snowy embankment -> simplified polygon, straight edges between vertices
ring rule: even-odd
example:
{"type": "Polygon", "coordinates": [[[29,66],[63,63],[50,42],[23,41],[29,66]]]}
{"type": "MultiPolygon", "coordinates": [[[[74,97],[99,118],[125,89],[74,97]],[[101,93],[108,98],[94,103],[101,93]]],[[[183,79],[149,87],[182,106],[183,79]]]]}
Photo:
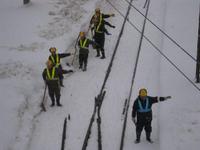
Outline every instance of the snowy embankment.
{"type": "MultiPolygon", "coordinates": [[[[81,149],[94,104],[94,98],[99,93],[108,64],[110,60],[123,19],[105,0],[32,0],[30,5],[23,6],[21,0],[1,0],[0,5],[0,18],[1,22],[0,31],[0,48],[1,52],[0,61],[0,87],[1,95],[0,118],[0,149],[5,150],[51,150],[60,149],[62,132],[63,119],[70,114],[71,118],[68,122],[67,129],[66,149],[81,149]],[[101,7],[103,12],[107,13],[114,12],[116,17],[108,20],[117,27],[114,29],[107,28],[112,35],[106,37],[105,49],[107,58],[103,60],[95,58],[96,51],[91,49],[88,61],[88,68],[87,72],[77,71],[71,75],[66,75],[64,82],[65,86],[62,90],[61,102],[64,106],[61,108],[49,108],[50,100],[46,102],[47,109],[47,113],[40,113],[40,103],[43,95],[44,85],[41,77],[41,73],[45,66],[45,62],[50,54],[48,50],[51,45],[57,47],[59,52],[74,52],[72,44],[76,38],[80,30],[86,30],[91,16],[96,6],[101,7]]],[[[163,150],[167,149],[174,150],[180,149],[183,150],[199,150],[200,133],[200,109],[199,92],[164,59],[145,39],[143,43],[130,106],[125,141],[125,150],[133,149],[143,150],[148,148],[154,150],[158,149],[163,150]],[[173,99],[153,107],[154,114],[152,138],[156,142],[152,145],[146,143],[144,134],[142,134],[142,144],[134,145],[135,133],[135,129],[131,119],[131,106],[138,93],[138,89],[142,87],[146,87],[150,96],[164,96],[171,95],[173,99]]],[[[140,35],[127,23],[113,66],[110,76],[105,89],[107,92],[102,107],[102,123],[103,149],[118,149],[119,147],[122,125],[121,115],[125,98],[127,98],[130,86],[134,63],[140,35]]],[[[189,1],[185,0],[155,0],[150,3],[149,18],[176,40],[194,57],[196,57],[196,44],[198,24],[199,4],[198,0],[189,1]]],[[[173,61],[184,71],[191,80],[195,81],[194,77],[195,73],[195,62],[189,58],[156,29],[149,23],[146,24],[145,35],[149,38],[173,61]]],[[[144,18],[132,9],[129,18],[140,29],[144,18]]],[[[97,138],[96,121],[92,130],[91,138],[89,142],[88,149],[94,150],[97,146],[97,138]]],[[[110,0],[121,12],[125,14],[127,7],[127,2],[123,0],[110,0]]],[[[132,3],[139,8],[142,12],[146,12],[142,8],[144,4],[145,0],[136,0],[132,3]]],[[[63,61],[63,67],[67,69],[66,62],[70,62],[72,58],[70,57],[63,61]]]]}
{"type": "MultiPolygon", "coordinates": [[[[0,12],[1,25],[0,32],[1,34],[0,39],[1,59],[0,72],[1,84],[0,88],[2,101],[0,117],[1,119],[0,129],[1,140],[0,149],[30,149],[34,132],[35,135],[35,126],[39,131],[40,119],[33,117],[40,112],[40,107],[39,107],[42,97],[44,89],[44,84],[41,77],[41,74],[49,54],[48,50],[50,46],[54,46],[58,48],[59,52],[64,52],[65,50],[72,42],[76,37],[80,30],[83,21],[88,20],[95,7],[94,2],[83,0],[75,2],[74,1],[52,0],[51,1],[47,0],[39,1],[41,0],[34,0],[26,6],[23,5],[21,1],[2,0],[0,6],[0,12]],[[86,10],[88,3],[91,9],[86,10]]],[[[59,122],[55,130],[59,129],[62,124],[63,123],[59,122]]],[[[45,120],[48,120],[50,115],[48,115],[45,120]]],[[[53,144],[57,147],[61,145],[53,144]]]]}

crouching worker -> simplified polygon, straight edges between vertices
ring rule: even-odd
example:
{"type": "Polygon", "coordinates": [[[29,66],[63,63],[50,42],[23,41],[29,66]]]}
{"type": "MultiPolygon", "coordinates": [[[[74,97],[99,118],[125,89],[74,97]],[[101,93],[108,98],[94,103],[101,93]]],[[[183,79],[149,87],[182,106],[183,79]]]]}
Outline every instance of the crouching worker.
{"type": "Polygon", "coordinates": [[[152,106],[154,103],[158,103],[160,101],[164,101],[171,98],[171,96],[163,97],[155,97],[147,96],[147,90],[145,89],[140,89],[139,91],[139,95],[135,101],[134,102],[132,110],[132,119],[136,126],[136,138],[135,143],[139,143],[140,142],[140,138],[142,130],[144,129],[146,133],[146,140],[151,143],[153,142],[151,139],[151,135],[152,129],[151,125],[152,119],[152,106]],[[135,119],[136,117],[137,115],[137,120],[135,119]]]}
{"type": "Polygon", "coordinates": [[[86,71],[87,69],[88,58],[89,52],[89,45],[92,44],[94,46],[96,46],[95,42],[94,42],[91,40],[86,38],[85,32],[80,32],[79,36],[80,38],[78,42],[79,50],[79,69],[83,69],[81,70],[86,71]]]}
{"type": "Polygon", "coordinates": [[[58,106],[62,106],[62,104],[60,102],[60,95],[61,97],[60,90],[60,80],[59,78],[61,74],[65,74],[70,72],[72,71],[63,71],[58,68],[53,65],[52,61],[48,60],[46,63],[47,67],[44,70],[42,74],[44,82],[45,82],[46,85],[47,83],[48,88],[48,92],[51,100],[52,102],[51,107],[55,106],[55,100],[57,105],[58,106]]]}

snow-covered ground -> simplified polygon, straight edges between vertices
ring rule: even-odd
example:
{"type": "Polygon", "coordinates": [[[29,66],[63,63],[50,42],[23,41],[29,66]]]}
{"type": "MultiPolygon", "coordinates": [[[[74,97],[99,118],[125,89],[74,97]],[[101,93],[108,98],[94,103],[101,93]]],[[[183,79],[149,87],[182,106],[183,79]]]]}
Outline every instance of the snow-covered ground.
{"type": "MultiPolygon", "coordinates": [[[[72,119],[68,120],[67,129],[66,149],[72,150],[77,149],[81,149],[94,105],[94,97],[98,95],[102,85],[106,71],[112,55],[123,20],[122,16],[115,11],[105,0],[31,0],[31,3],[25,6],[22,0],[0,0],[0,49],[1,53],[0,58],[0,88],[1,94],[0,117],[0,150],[51,150],[60,149],[64,118],[70,115],[72,119]],[[41,112],[40,105],[44,90],[44,85],[41,74],[45,67],[45,63],[49,55],[49,47],[56,46],[59,52],[74,52],[73,44],[77,37],[79,31],[87,30],[88,23],[96,7],[100,7],[104,13],[115,13],[115,17],[107,20],[117,27],[114,29],[106,27],[112,35],[106,36],[105,48],[106,54],[106,59],[102,60],[95,57],[96,53],[91,47],[88,63],[88,68],[87,72],[80,71],[76,68],[74,73],[70,75],[66,75],[64,82],[65,86],[62,90],[61,97],[62,108],[55,107],[51,109],[49,97],[46,102],[47,112],[41,112]]],[[[193,86],[163,57],[144,39],[141,52],[130,105],[124,147],[125,150],[134,149],[142,150],[146,149],[159,150],[163,150],[167,149],[174,150],[198,150],[200,146],[200,116],[200,92],[193,86]],[[153,127],[152,138],[155,144],[148,144],[145,140],[144,132],[142,135],[141,144],[134,145],[135,135],[135,127],[131,120],[131,109],[133,102],[138,94],[138,90],[142,87],[147,87],[149,95],[156,96],[166,96],[171,95],[172,99],[162,103],[156,104],[153,108],[154,117],[152,125],[153,127]]],[[[113,67],[105,87],[106,93],[101,111],[102,115],[102,145],[104,150],[119,149],[123,121],[121,113],[123,108],[124,100],[128,97],[140,34],[127,22],[125,28],[113,65],[113,67]]],[[[150,19],[174,39],[195,58],[196,56],[198,30],[199,0],[151,0],[148,18],[150,19]]],[[[184,53],[147,21],[145,35],[172,61],[195,83],[195,69],[196,63],[184,53]]],[[[144,18],[140,15],[132,8],[128,19],[141,30],[144,18]]],[[[92,131],[91,137],[87,148],[91,150],[97,149],[97,129],[95,121],[92,131]]],[[[129,3],[124,0],[108,0],[125,15],[129,3]]],[[[133,3],[142,13],[146,11],[142,8],[146,0],[134,0],[133,3]]],[[[70,63],[73,57],[69,57],[63,60],[63,67],[67,69],[66,62],[70,63]]]]}

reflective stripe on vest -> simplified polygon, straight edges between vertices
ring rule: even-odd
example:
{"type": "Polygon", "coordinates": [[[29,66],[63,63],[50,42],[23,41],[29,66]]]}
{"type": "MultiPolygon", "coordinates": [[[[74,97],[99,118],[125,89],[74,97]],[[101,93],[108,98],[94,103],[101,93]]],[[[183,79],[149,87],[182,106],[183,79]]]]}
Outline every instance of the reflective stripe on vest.
{"type": "Polygon", "coordinates": [[[101,31],[99,31],[100,26],[102,23],[102,14],[100,14],[100,18],[99,23],[97,27],[95,32],[100,33],[104,33],[101,31]]]}
{"type": "Polygon", "coordinates": [[[85,39],[84,42],[81,40],[80,41],[80,47],[86,49],[88,49],[88,47],[86,47],[87,39],[85,39]]]}
{"type": "Polygon", "coordinates": [[[51,54],[51,59],[53,63],[54,65],[55,63],[56,67],[60,65],[59,57],[57,53],[56,56],[56,61],[52,55],[51,54]]]}
{"type": "Polygon", "coordinates": [[[47,79],[50,80],[58,80],[58,78],[55,78],[55,67],[53,67],[51,74],[51,76],[48,68],[46,69],[47,71],[47,79]]]}
{"type": "Polygon", "coordinates": [[[138,104],[139,108],[138,112],[150,112],[151,110],[151,108],[149,108],[149,99],[147,98],[145,99],[146,103],[145,108],[143,108],[140,100],[138,98],[138,104]]]}

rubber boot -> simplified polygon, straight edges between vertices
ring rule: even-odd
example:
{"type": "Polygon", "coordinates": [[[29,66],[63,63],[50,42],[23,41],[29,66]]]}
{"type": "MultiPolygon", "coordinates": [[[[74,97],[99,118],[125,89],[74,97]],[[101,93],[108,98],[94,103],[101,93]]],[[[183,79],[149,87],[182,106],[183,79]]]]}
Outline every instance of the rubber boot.
{"type": "Polygon", "coordinates": [[[56,100],[57,106],[61,107],[63,105],[61,104],[60,103],[60,96],[56,98],[56,100]]]}
{"type": "Polygon", "coordinates": [[[105,59],[105,53],[103,49],[102,52],[101,50],[102,55],[101,59],[105,59]]]}
{"type": "Polygon", "coordinates": [[[79,53],[79,69],[82,69],[83,62],[82,61],[81,55],[79,53]]]}
{"type": "Polygon", "coordinates": [[[52,104],[49,106],[51,107],[55,106],[55,101],[54,97],[51,97],[52,104]]]}
{"type": "Polygon", "coordinates": [[[79,65],[79,69],[82,69],[82,65],[79,65]]]}
{"type": "Polygon", "coordinates": [[[136,132],[136,138],[135,142],[136,144],[141,142],[140,141],[141,132],[136,132]]]}
{"type": "Polygon", "coordinates": [[[153,143],[153,140],[152,142],[150,135],[151,137],[151,132],[146,132],[146,140],[151,143],[153,143]]]}
{"type": "Polygon", "coordinates": [[[99,57],[100,55],[100,50],[99,49],[95,49],[97,50],[97,54],[96,57],[99,57]]]}
{"type": "Polygon", "coordinates": [[[84,65],[83,71],[86,71],[87,69],[87,65],[84,65]]]}

